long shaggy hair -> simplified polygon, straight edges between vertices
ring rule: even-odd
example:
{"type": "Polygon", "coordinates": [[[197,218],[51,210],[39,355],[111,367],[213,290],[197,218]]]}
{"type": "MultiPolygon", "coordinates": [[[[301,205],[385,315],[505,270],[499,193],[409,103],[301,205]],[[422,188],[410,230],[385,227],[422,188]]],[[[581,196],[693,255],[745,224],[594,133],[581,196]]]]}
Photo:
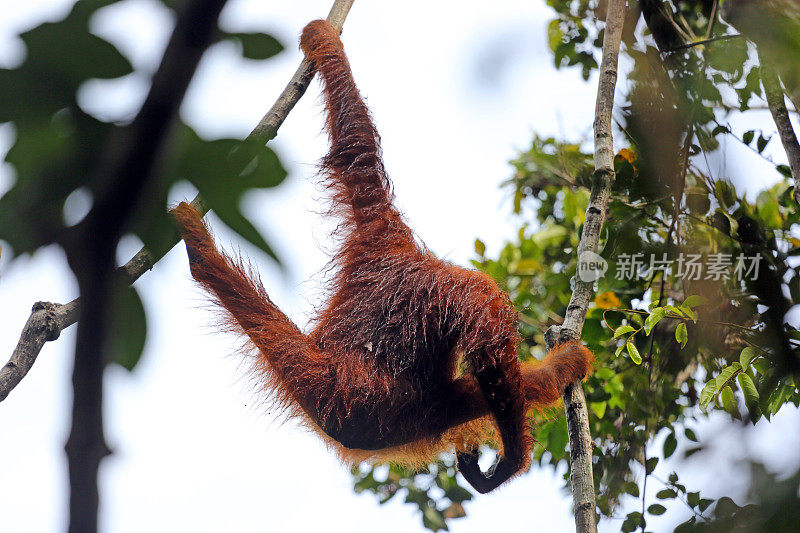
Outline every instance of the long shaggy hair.
{"type": "Polygon", "coordinates": [[[199,213],[183,202],[173,211],[187,247],[192,275],[209,293],[222,310],[230,327],[244,335],[255,348],[252,372],[286,412],[314,430],[345,461],[399,462],[408,465],[426,464],[443,452],[458,452],[461,471],[476,490],[487,492],[530,464],[531,437],[526,413],[557,401],[565,385],[588,374],[593,355],[578,343],[561,344],[542,363],[522,365],[517,357],[518,315],[509,298],[488,275],[440,260],[418,242],[393,203],[393,192],[382,162],[378,133],[357,89],[337,31],[324,21],[313,21],[304,30],[299,44],[323,82],[330,150],[321,163],[322,178],[331,198],[331,214],[340,220],[339,247],[333,259],[334,270],[327,300],[305,335],[272,302],[254,272],[240,261],[218,250],[199,213]],[[477,446],[487,442],[501,446],[502,466],[485,475],[477,468],[477,446]]]}

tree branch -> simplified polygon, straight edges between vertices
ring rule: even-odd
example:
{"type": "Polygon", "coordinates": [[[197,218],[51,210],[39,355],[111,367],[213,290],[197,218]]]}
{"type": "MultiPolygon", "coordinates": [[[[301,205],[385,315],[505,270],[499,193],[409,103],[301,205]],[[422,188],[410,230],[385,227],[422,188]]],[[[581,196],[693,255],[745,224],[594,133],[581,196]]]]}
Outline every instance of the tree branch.
{"type": "Polygon", "coordinates": [[[742,38],[742,35],[738,34],[732,34],[730,35],[724,35],[716,37],[710,38],[706,38],[701,40],[683,44],[666,50],[666,52],[673,52],[707,44],[718,41],[729,40],[731,39],[742,38]]]}
{"type": "MultiPolygon", "coordinates": [[[[31,368],[45,343],[57,339],[62,330],[76,323],[78,319],[79,298],[65,304],[43,303],[35,305],[31,315],[22,332],[18,344],[9,361],[0,371],[0,401],[4,400],[31,368]],[[48,316],[57,317],[53,321],[48,316]]],[[[270,109],[259,122],[250,135],[266,142],[275,137],[279,128],[293,108],[305,92],[312,78],[308,62],[304,59],[284,90],[270,109]]],[[[117,270],[127,284],[132,284],[155,265],[180,239],[176,236],[171,245],[165,248],[165,253],[156,255],[143,247],[130,261],[117,270]]],[[[354,0],[335,0],[328,16],[328,21],[340,31],[354,0]]],[[[208,213],[208,208],[198,194],[192,203],[202,214],[208,213]]]]}
{"type": "Polygon", "coordinates": [[[103,425],[103,373],[107,359],[106,342],[109,335],[115,276],[114,256],[125,223],[138,204],[147,202],[147,192],[154,180],[153,170],[177,115],[178,110],[202,56],[215,39],[218,17],[228,0],[195,0],[183,3],[170,38],[145,100],[133,122],[128,126],[115,129],[99,153],[88,181],[98,184],[93,207],[79,224],[65,232],[59,242],[66,251],[68,263],[76,278],[82,300],[79,311],[72,379],[72,406],[71,429],[65,446],[70,487],[68,532],[73,533],[89,533],[97,531],[99,502],[98,473],[101,462],[110,452],[105,441],[103,425]]]}
{"type": "MultiPolygon", "coordinates": [[[[613,161],[612,113],[617,75],[618,58],[626,7],[626,0],[610,0],[608,6],[594,122],[594,133],[595,143],[594,158],[595,170],[593,174],[589,204],[586,212],[584,226],[577,252],[579,264],[588,257],[583,254],[596,254],[611,187],[615,177],[613,161]]],[[[569,384],[563,396],[567,420],[570,445],[571,482],[576,529],[578,533],[597,532],[596,505],[592,464],[592,442],[589,430],[587,406],[580,382],[569,384]]],[[[593,281],[585,282],[576,275],[574,279],[575,286],[561,327],[553,326],[544,334],[548,351],[557,343],[572,339],[579,339],[593,290],[593,281]]]]}
{"type": "Polygon", "coordinates": [[[74,301],[64,305],[60,305],[47,302],[38,302],[33,306],[31,314],[22,332],[19,342],[10,359],[0,370],[0,401],[4,400],[12,389],[22,380],[32,366],[45,342],[57,339],[67,323],[73,323],[77,320],[78,308],[76,299],[74,301]]]}
{"type": "Polygon", "coordinates": [[[759,57],[761,77],[768,106],[777,128],[778,133],[787,155],[792,177],[795,183],[794,196],[796,202],[800,203],[800,145],[790,120],[789,113],[786,106],[784,92],[777,74],[765,59],[760,51],[759,57]]]}

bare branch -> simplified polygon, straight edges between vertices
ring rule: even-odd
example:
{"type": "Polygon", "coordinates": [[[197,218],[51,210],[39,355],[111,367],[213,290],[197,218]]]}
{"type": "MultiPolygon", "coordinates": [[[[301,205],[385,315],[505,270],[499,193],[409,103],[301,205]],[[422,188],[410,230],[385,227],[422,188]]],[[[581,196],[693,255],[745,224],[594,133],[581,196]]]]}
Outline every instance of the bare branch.
{"type": "MultiPolygon", "coordinates": [[[[593,174],[589,204],[586,212],[584,226],[577,252],[579,264],[587,259],[587,254],[596,254],[611,187],[615,177],[613,161],[612,113],[617,75],[618,58],[626,6],[626,0],[610,0],[608,6],[594,122],[594,133],[595,143],[594,158],[595,170],[593,174]]],[[[596,504],[592,468],[592,442],[589,430],[587,406],[580,382],[569,384],[563,396],[567,420],[570,445],[571,482],[576,529],[578,533],[597,532],[596,504]]],[[[593,281],[583,281],[577,274],[574,289],[561,327],[553,326],[546,332],[545,339],[548,350],[559,342],[579,338],[593,291],[593,281]]]]}
{"type": "MultiPolygon", "coordinates": [[[[313,76],[311,66],[308,61],[304,59],[280,96],[254,129],[250,136],[266,142],[274,138],[278,129],[290,111],[305,92],[313,76]]],[[[333,27],[341,31],[345,20],[354,0],[336,0],[327,18],[333,27]]]]}
{"type": "MultiPolygon", "coordinates": [[[[78,319],[79,298],[67,304],[41,303],[36,304],[10,360],[0,371],[0,401],[4,400],[10,392],[28,372],[46,342],[57,339],[62,330],[76,323],[78,319]],[[55,320],[48,317],[55,316],[55,320]]],[[[305,92],[312,78],[307,61],[303,60],[296,72],[274,104],[251,133],[249,137],[256,137],[266,142],[274,137],[290,112],[305,92]]],[[[135,256],[118,270],[128,284],[132,284],[155,265],[163,257],[163,253],[157,256],[143,247],[135,256]]],[[[328,21],[340,31],[354,0],[335,0],[328,16],[328,21]]],[[[192,203],[203,214],[207,213],[208,208],[198,194],[192,203]]],[[[171,245],[165,248],[165,253],[179,242],[177,235],[171,245]]]]}
{"type": "Polygon", "coordinates": [[[74,323],[78,315],[77,299],[67,304],[63,305],[44,302],[38,302],[33,306],[31,314],[22,332],[19,342],[10,359],[0,370],[0,401],[4,400],[12,389],[22,380],[34,363],[44,343],[58,338],[65,323],[74,323]]]}
{"type": "Polygon", "coordinates": [[[784,92],[777,74],[759,51],[761,77],[768,106],[774,120],[780,138],[787,155],[792,177],[795,183],[794,196],[796,202],[800,203],[800,145],[791,123],[785,100],[784,92]]]}

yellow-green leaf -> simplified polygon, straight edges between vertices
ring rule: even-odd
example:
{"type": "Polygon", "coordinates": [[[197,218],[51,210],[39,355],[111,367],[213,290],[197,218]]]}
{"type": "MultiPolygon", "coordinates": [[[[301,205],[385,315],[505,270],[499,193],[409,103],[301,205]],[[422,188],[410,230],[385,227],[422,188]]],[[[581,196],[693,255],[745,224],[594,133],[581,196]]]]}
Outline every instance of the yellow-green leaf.
{"type": "Polygon", "coordinates": [[[631,332],[636,330],[631,326],[629,325],[622,325],[615,330],[613,337],[615,339],[626,333],[631,332]]]}
{"type": "Polygon", "coordinates": [[[676,340],[680,343],[682,348],[685,347],[688,341],[688,334],[686,324],[682,322],[677,327],[675,332],[675,336],[676,340]]]}
{"type": "Polygon", "coordinates": [[[745,347],[741,352],[739,358],[739,362],[743,370],[747,370],[751,362],[758,354],[757,350],[751,347],[745,347]]]}
{"type": "Polygon", "coordinates": [[[717,379],[713,378],[708,381],[702,390],[699,397],[699,404],[701,409],[705,414],[708,405],[711,401],[718,390],[717,379]]]}
{"type": "Polygon", "coordinates": [[[599,419],[602,419],[605,413],[607,405],[607,402],[590,402],[589,405],[591,409],[599,419]]]}
{"type": "Polygon", "coordinates": [[[730,380],[734,375],[742,369],[742,365],[738,362],[735,362],[730,365],[722,369],[720,373],[717,377],[717,381],[720,386],[724,386],[726,382],[730,380]]]}
{"type": "Polygon", "coordinates": [[[479,239],[476,239],[474,245],[475,252],[481,257],[484,257],[486,251],[486,247],[484,243],[479,239]]]}
{"type": "Polygon", "coordinates": [[[733,390],[729,386],[725,386],[722,390],[720,395],[723,407],[729,414],[735,418],[740,418],[740,415],[733,390]]]}
{"type": "Polygon", "coordinates": [[[753,418],[755,418],[755,410],[757,410],[759,406],[759,393],[751,377],[747,373],[743,372],[737,376],[737,380],[744,396],[745,403],[753,418]]]}
{"type": "Polygon", "coordinates": [[[685,310],[694,308],[707,303],[707,299],[701,296],[697,295],[691,295],[685,299],[685,301],[679,306],[685,310]]]}
{"type": "Polygon", "coordinates": [[[630,339],[626,344],[626,348],[633,362],[638,365],[642,363],[642,359],[640,354],[634,343],[630,339]]]}
{"type": "Polygon", "coordinates": [[[653,328],[666,314],[666,310],[662,307],[658,307],[651,311],[645,322],[644,328],[647,335],[651,335],[650,334],[653,328]]]}

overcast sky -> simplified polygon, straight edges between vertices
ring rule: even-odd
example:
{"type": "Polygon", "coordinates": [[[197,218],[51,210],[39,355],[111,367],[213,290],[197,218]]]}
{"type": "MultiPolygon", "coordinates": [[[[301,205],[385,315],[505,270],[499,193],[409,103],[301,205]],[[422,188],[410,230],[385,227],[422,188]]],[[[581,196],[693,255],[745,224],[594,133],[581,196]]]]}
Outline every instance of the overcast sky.
{"type": "MultiPolygon", "coordinates": [[[[419,514],[400,498],[380,507],[372,495],[354,495],[350,474],[316,438],[270,416],[240,372],[233,338],[214,332],[202,295],[190,282],[184,249],[180,245],[136,284],[148,310],[149,337],[143,359],[132,374],[114,366],[106,371],[105,414],[107,440],[115,453],[101,467],[101,523],[104,531],[281,531],[320,530],[408,532],[421,529],[419,514]]],[[[476,236],[484,239],[491,255],[517,233],[519,221],[510,216],[510,197],[498,185],[510,175],[509,159],[529,145],[533,132],[575,140],[587,139],[593,119],[595,78],[585,84],[577,70],[555,71],[546,44],[546,25],[551,13],[542,0],[358,2],[348,17],[343,38],[359,86],[371,107],[382,136],[387,169],[394,180],[398,205],[430,249],[460,264],[469,264],[476,236]]],[[[210,220],[223,244],[239,247],[251,255],[273,300],[302,327],[317,300],[330,243],[321,192],[314,185],[315,163],[327,148],[316,82],[290,115],[273,144],[290,173],[280,188],[248,195],[245,206],[286,265],[283,274],[269,258],[240,242],[212,216],[210,220]]],[[[66,522],[67,480],[63,447],[69,428],[71,359],[75,327],[45,347],[31,373],[0,407],[0,510],[4,532],[62,531],[66,522]]],[[[182,110],[185,120],[208,138],[247,134],[277,97],[298,65],[297,37],[306,22],[327,15],[331,0],[258,1],[232,0],[221,16],[224,28],[231,31],[267,31],[280,39],[288,49],[273,60],[257,63],[241,59],[232,45],[215,46],[202,62],[182,110]]],[[[452,532],[509,531],[571,531],[570,496],[560,490],[562,472],[533,471],[467,505],[469,518],[452,522],[452,532]]],[[[53,246],[14,263],[0,262],[0,359],[10,354],[35,300],[66,302],[78,293],[61,251],[53,246]]],[[[144,72],[153,72],[170,32],[170,18],[157,0],[129,0],[97,14],[92,29],[115,44],[144,72]]],[[[25,54],[16,34],[43,21],[60,19],[72,3],[68,0],[4,0],[0,28],[0,65],[15,65],[25,54]]],[[[82,107],[97,116],[119,119],[133,115],[144,97],[148,79],[140,75],[117,81],[88,83],[79,96],[82,107]]],[[[730,435],[780,468],[797,467],[798,456],[784,451],[797,448],[798,414],[784,409],[771,426],[760,427],[756,435],[730,435]]],[[[707,465],[688,468],[690,478],[723,495],[732,483],[743,483],[722,472],[712,482],[707,465]]],[[[725,167],[736,181],[745,170],[767,176],[768,166],[756,161],[741,167],[746,154],[732,146],[725,167]]],[[[699,428],[704,435],[735,431],[719,420],[699,428]]],[[[140,246],[132,237],[120,246],[120,259],[125,262],[140,246]]],[[[14,141],[11,127],[0,127],[0,155],[14,141]]],[[[7,165],[0,167],[0,194],[10,186],[14,176],[7,165]]],[[[176,201],[194,196],[190,186],[180,184],[170,195],[176,201]]],[[[684,515],[667,514],[661,524],[673,524],[684,515]]],[[[617,532],[620,522],[608,522],[600,530],[617,532]]]]}

